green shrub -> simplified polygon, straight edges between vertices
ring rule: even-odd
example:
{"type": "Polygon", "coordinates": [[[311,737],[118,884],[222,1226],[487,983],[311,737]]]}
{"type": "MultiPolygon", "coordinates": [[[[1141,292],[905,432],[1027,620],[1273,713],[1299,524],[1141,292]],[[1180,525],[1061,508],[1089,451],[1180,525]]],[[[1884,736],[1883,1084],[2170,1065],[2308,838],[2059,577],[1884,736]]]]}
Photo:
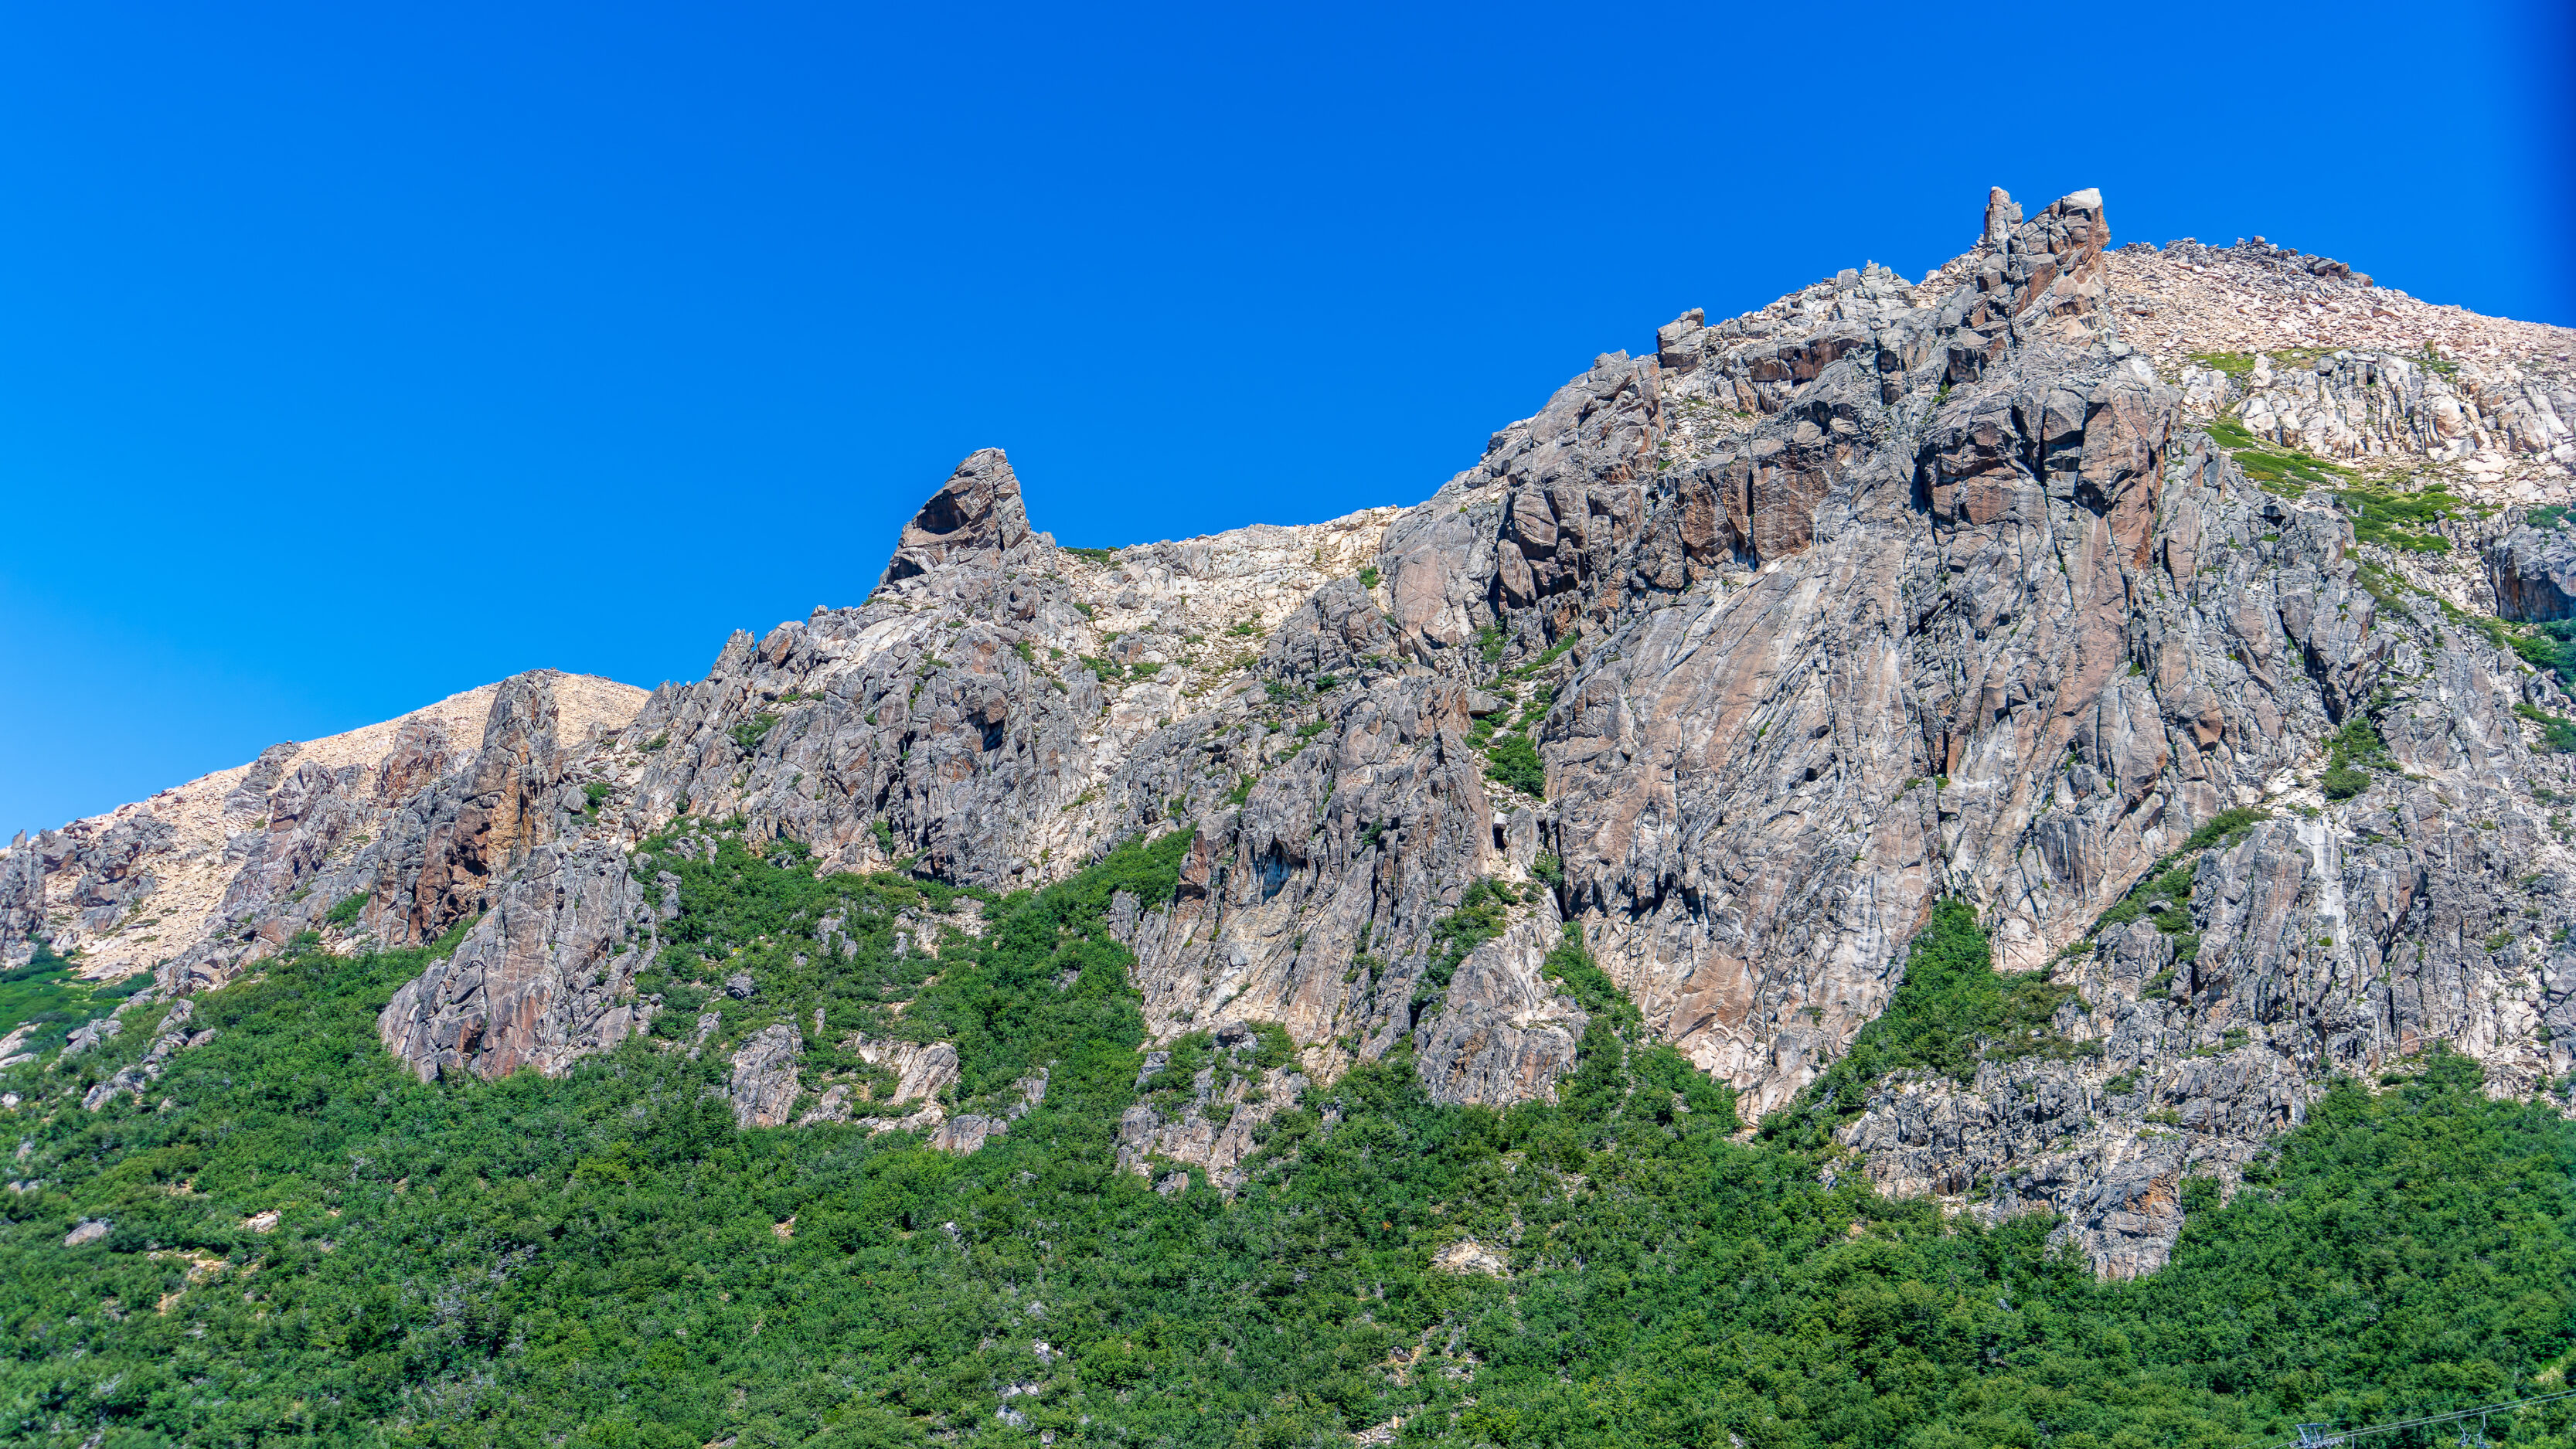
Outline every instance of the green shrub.
{"type": "Polygon", "coordinates": [[[2465,510],[2465,503],[2449,493],[2443,485],[2436,484],[2414,493],[2398,493],[2355,484],[2338,489],[2335,495],[2352,519],[2357,540],[2415,553],[2443,553],[2450,549],[2449,539],[2434,529],[2436,524],[2465,510]]]}
{"type": "MultiPolygon", "coordinates": [[[[2167,859],[2181,862],[2143,880],[2097,918],[2090,932],[2147,918],[2168,936],[2188,930],[2191,922],[2188,906],[2194,890],[2196,868],[2185,858],[2194,848],[2187,844],[2184,850],[2167,859]]],[[[2224,836],[2211,836],[2213,841],[2224,836]]]]}
{"type": "Polygon", "coordinates": [[[1635,1006],[1591,957],[1575,922],[1565,923],[1559,941],[1542,962],[1542,977],[1560,984],[1588,1015],[1607,1020],[1620,1035],[1633,1039],[1643,1031],[1643,1019],[1635,1006]]]}
{"type": "Polygon", "coordinates": [[[1849,1055],[1828,1076],[1847,1071],[1854,1086],[1895,1070],[1924,1069],[1965,1081],[1973,1076],[1983,1042],[2007,1029],[2004,981],[1991,967],[1991,944],[1971,904],[1954,896],[1935,903],[1929,920],[1909,949],[1903,978],[1882,1014],[1862,1029],[1849,1055]]]}
{"type": "Polygon", "coordinates": [[[2252,372],[2256,359],[2255,354],[2228,352],[2189,354],[2190,359],[2235,379],[2242,380],[2252,372]]]}
{"type": "MultiPolygon", "coordinates": [[[[2229,451],[2247,478],[2268,491],[2293,497],[2304,494],[2310,485],[2327,484],[2349,476],[2350,470],[2315,457],[2299,449],[2272,449],[2232,417],[2212,421],[2207,430],[2212,440],[2229,451]]],[[[2447,548],[2447,541],[2436,540],[2438,547],[2447,548]]]]}
{"type": "Polygon", "coordinates": [[[1422,980],[1413,999],[1417,1011],[1431,1002],[1450,984],[1457,966],[1479,945],[1500,936],[1508,921],[1508,907],[1516,902],[1509,887],[1496,881],[1479,879],[1466,889],[1457,908],[1434,923],[1431,948],[1422,980]]]}
{"type": "MultiPolygon", "coordinates": [[[[2526,702],[2518,702],[2512,707],[2515,714],[2540,726],[2543,734],[2542,748],[2545,753],[2560,753],[2576,752],[2576,725],[2565,718],[2545,712],[2526,702]]],[[[2536,799],[2542,792],[2534,791],[2536,799]]]]}
{"type": "Polygon", "coordinates": [[[2327,798],[2337,800],[2349,799],[2367,789],[2371,781],[2370,768],[2391,768],[2384,743],[2376,728],[2367,718],[2355,717],[2329,739],[2329,762],[2320,782],[2327,798]]]}
{"type": "Polygon", "coordinates": [[[2576,684],[2576,620],[2556,620],[2530,625],[2518,630],[2500,625],[2496,633],[2502,635],[2502,643],[2527,663],[2556,675],[2563,685],[2576,684]]]}
{"type": "Polygon", "coordinates": [[[760,712],[751,719],[736,725],[730,733],[735,744],[746,755],[756,753],[765,737],[778,721],[779,717],[774,713],[760,712]]]}
{"type": "MultiPolygon", "coordinates": [[[[926,883],[812,873],[808,853],[648,841],[638,868],[682,874],[681,977],[648,968],[666,1008],[651,1030],[562,1073],[424,1083],[382,1050],[375,1017],[428,951],[336,956],[300,942],[197,1005],[215,1039],[171,1058],[150,1105],[59,1106],[145,1051],[152,1017],[63,1070],[14,1068],[22,1189],[0,1197],[0,1305],[13,1332],[0,1376],[18,1438],[36,1442],[525,1444],[603,1445],[1033,1443],[1296,1445],[1339,1442],[1394,1419],[1494,1445],[1785,1444],[2090,1446],[2279,1443],[2295,1422],[2379,1423],[2511,1393],[2560,1364],[2576,1307],[2576,1131],[2547,1105],[2486,1098],[2477,1062],[2437,1053],[2376,1091],[2335,1083],[2222,1204],[2205,1180],[2180,1187],[2187,1217],[2166,1267],[2134,1282],[2099,1282],[2044,1212],[1995,1223],[1875,1192],[1806,1108],[1771,1113],[1758,1140],[1737,1142],[1734,1095],[1666,1045],[1622,1038],[1617,992],[1573,951],[1552,955],[1556,978],[1598,1006],[1554,1095],[1501,1110],[1433,1102],[1408,1048],[1352,1067],[1259,1125],[1240,1190],[1161,1193],[1117,1166],[1121,1118],[1143,1098],[1191,1096],[1170,1072],[1139,1087],[1145,1017],[1107,913],[1122,891],[1152,909],[1171,898],[1186,833],[1123,847],[1072,882],[987,903],[983,937],[951,936],[937,959],[891,955],[893,913],[954,904],[926,883]],[[1025,1108],[973,1155],[952,1156],[877,1123],[741,1130],[728,1109],[723,1042],[809,989],[830,1014],[802,1066],[882,1088],[829,1044],[854,1029],[849,979],[913,1001],[888,1023],[957,1043],[957,1110],[1025,1108]],[[858,954],[791,981],[818,910],[855,926],[858,954]],[[1508,1279],[1439,1272],[1433,1255],[1469,1235],[1508,1257],[1508,1279]],[[707,989],[743,957],[763,987],[747,1002],[707,989]],[[696,1012],[721,1001],[724,1037],[692,1057],[696,1012]],[[105,1241],[65,1248],[79,1221],[110,1222],[105,1241]],[[1027,1106],[1013,1083],[1045,1067],[1048,1092],[1027,1106]]],[[[2046,1004],[1993,976],[1965,907],[1935,912],[1900,994],[1909,1017],[1937,978],[2009,1022],[2046,1004]]],[[[1168,1045],[1233,1078],[1291,1061],[1286,1031],[1265,1023],[1221,1065],[1205,1037],[1168,1045]]],[[[2562,1442],[2576,1418],[2550,1405],[2516,1417],[2514,1441],[2562,1442]]]]}
{"type": "Polygon", "coordinates": [[[1485,773],[1489,778],[1533,796],[1544,797],[1545,779],[1544,764],[1535,746],[1526,735],[1515,732],[1503,735],[1491,748],[1485,773]]]}
{"type": "Polygon", "coordinates": [[[1538,657],[1514,668],[1503,677],[1516,680],[1526,679],[1543,670],[1570,651],[1579,640],[1577,635],[1568,632],[1538,657]]]}
{"type": "Polygon", "coordinates": [[[2250,833],[2253,825],[2269,817],[2269,812],[2259,808],[2235,807],[2221,812],[2193,831],[2180,848],[2180,852],[2192,852],[2215,847],[2232,846],[2250,833]]]}

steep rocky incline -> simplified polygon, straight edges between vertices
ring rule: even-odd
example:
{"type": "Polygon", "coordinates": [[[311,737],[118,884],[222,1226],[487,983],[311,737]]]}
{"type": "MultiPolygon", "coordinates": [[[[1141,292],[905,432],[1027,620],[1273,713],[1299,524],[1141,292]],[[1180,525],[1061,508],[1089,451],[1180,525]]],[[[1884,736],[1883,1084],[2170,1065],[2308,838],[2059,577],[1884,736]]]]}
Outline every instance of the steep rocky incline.
{"type": "Polygon", "coordinates": [[[372,933],[389,943],[427,938],[482,907],[482,883],[589,805],[565,761],[630,720],[644,691],[595,677],[538,671],[465,692],[391,721],[315,741],[276,744],[247,765],[216,772],[97,817],[15,840],[0,856],[0,964],[24,964],[36,937],[80,958],[84,975],[105,980],[157,967],[174,983],[216,983],[302,929],[321,926],[334,906],[366,892],[372,933]],[[444,900],[413,902],[421,882],[444,900]]]}
{"type": "MultiPolygon", "coordinates": [[[[637,699],[599,681],[524,675],[333,754],[307,745],[0,853],[0,950],[44,931],[105,971],[157,963],[163,992],[215,985],[304,928],[395,946],[463,934],[384,1010],[383,1040],[421,1072],[555,1070],[648,1024],[634,985],[676,897],[627,853],[679,820],[803,843],[820,866],[1005,890],[1061,879],[1131,836],[1194,829],[1174,899],[1113,904],[1157,1049],[1119,1132],[1119,1164],[1175,1188],[1174,1163],[1229,1185],[1270,1113],[1400,1049],[1438,1100],[1501,1105],[1552,1094],[1590,1023],[1549,962],[1570,932],[1666,1038],[1760,1115],[1792,1106],[1892,998],[1910,939],[1944,895],[1976,905],[2009,972],[2046,974],[2059,1005],[2030,1041],[1992,1042],[1971,1081],[1897,1071],[1826,1105],[1849,1172],[1996,1217],[2046,1207],[2106,1273],[2152,1269],[2174,1238],[2184,1176],[2234,1173],[2338,1072],[2368,1074],[2438,1041],[2479,1056],[2496,1091],[2535,1091],[2575,1069],[2576,862],[2567,845],[2569,702],[2506,623],[2576,615],[2576,531],[2559,526],[2576,460],[2569,333],[2427,307],[2341,265],[2264,244],[2113,248],[2101,197],[2081,191],[2028,215],[1996,191],[1975,247],[1916,282],[1872,264],[1730,320],[1685,313],[1643,355],[1605,354],[1419,506],[1119,550],[1066,550],[1032,527],[1004,454],[974,453],[919,511],[865,600],[727,641],[706,677],[637,699]]],[[[821,1046],[789,1018],[728,1038],[715,1012],[670,1049],[721,1053],[744,1125],[847,1119],[852,1089],[800,1064],[821,1046]]],[[[1003,1107],[951,1113],[921,1044],[855,1043],[915,1128],[960,1151],[1009,1128],[1003,1107]]]]}

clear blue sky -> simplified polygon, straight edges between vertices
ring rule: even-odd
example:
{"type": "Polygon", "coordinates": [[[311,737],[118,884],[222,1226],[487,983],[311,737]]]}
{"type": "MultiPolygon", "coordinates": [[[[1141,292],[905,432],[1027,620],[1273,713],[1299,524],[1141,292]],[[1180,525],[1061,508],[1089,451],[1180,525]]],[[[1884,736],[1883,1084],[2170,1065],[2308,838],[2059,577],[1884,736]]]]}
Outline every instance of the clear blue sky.
{"type": "Polygon", "coordinates": [[[11,4],[0,53],[0,831],[61,823],[295,739],[351,728],[521,669],[551,665],[644,683],[700,676],[727,633],[861,598],[910,510],[975,446],[1010,450],[1037,523],[1070,544],[1117,544],[1421,499],[1569,374],[1695,304],[1726,315],[1868,258],[1917,274],[1970,243],[1988,184],[2031,202],[2100,185],[2117,240],[2263,236],[2344,259],[2426,299],[2571,324],[2571,35],[2564,5],[1260,6],[485,5],[11,4]]]}

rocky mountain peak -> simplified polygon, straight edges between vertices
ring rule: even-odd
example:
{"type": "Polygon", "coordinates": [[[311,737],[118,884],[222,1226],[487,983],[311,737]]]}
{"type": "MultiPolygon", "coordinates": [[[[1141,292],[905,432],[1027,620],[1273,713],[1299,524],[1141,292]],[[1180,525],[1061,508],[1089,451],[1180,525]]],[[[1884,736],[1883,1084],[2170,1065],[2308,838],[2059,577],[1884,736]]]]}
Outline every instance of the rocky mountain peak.
{"type": "MultiPolygon", "coordinates": [[[[1169,899],[1116,898],[1109,918],[1154,1051],[1203,1034],[1240,1063],[1148,1090],[1120,1126],[1120,1163],[1187,1162],[1226,1182],[1264,1119],[1364,1062],[1407,1060],[1435,1101],[1500,1105],[1553,1097],[1597,1024],[1622,1020],[1738,1091],[1746,1113],[1816,1112],[1873,1182],[1997,1218],[2047,1209],[2105,1272],[2153,1268],[2179,1228],[2177,1180],[2234,1173],[2323,1088],[2437,1041],[2477,1054],[2497,1091],[2523,1092],[2576,1066],[2576,849],[2556,805],[2576,798],[2555,657],[2496,617],[2576,612],[2576,551],[2551,515],[2481,523],[2447,487],[2499,509],[2569,499],[2576,463],[2567,333],[2424,307],[2336,263],[2274,247],[2110,247],[2103,197],[2079,190],[2028,214],[1996,188],[1969,249],[1916,282],[1875,264],[1846,269],[1734,319],[1686,310],[1638,354],[1607,350],[1417,505],[1120,549],[1062,549],[1031,527],[1005,454],[971,453],[910,521],[869,598],[729,641],[706,676],[576,723],[576,679],[528,677],[347,762],[287,751],[206,792],[208,901],[151,951],[168,992],[210,987],[306,928],[351,947],[465,936],[385,1007],[382,1041],[421,1073],[554,1070],[646,1030],[661,1005],[633,984],[679,911],[676,875],[631,856],[774,848],[823,871],[883,872],[1000,892],[1062,880],[1129,842],[1191,832],[1169,899]],[[2022,1014],[1963,1074],[1887,1068],[1863,1036],[1907,982],[1907,947],[1945,900],[1972,905],[2022,1014]]],[[[158,824],[144,820],[0,852],[0,934],[127,930],[141,951],[180,867],[158,824]]],[[[757,1040],[711,1008],[686,1045],[736,1060],[739,1121],[782,1121],[802,1089],[857,1097],[805,1001],[757,1040]]]]}
{"type": "Polygon", "coordinates": [[[2003,188],[1998,186],[1990,189],[1985,209],[1982,240],[1985,246],[1999,251],[2006,245],[2013,229],[2022,219],[2021,209],[2003,188]]]}
{"type": "Polygon", "coordinates": [[[998,565],[1004,555],[1030,538],[1031,533],[1017,478],[1003,450],[985,447],[969,455],[903,529],[894,555],[881,578],[881,584],[921,575],[946,564],[976,562],[998,565]]]}

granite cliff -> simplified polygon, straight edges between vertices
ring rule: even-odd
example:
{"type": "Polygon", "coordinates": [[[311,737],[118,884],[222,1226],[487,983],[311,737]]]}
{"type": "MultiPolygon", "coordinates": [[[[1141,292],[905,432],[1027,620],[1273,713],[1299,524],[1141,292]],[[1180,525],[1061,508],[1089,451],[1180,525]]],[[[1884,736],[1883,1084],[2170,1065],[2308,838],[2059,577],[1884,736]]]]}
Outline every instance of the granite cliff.
{"type": "MultiPolygon", "coordinates": [[[[1214,1056],[1128,1111],[1118,1165],[1185,1162],[1226,1185],[1269,1115],[1400,1049],[1439,1101],[1501,1105],[1554,1093],[1591,1019],[1548,962],[1571,930],[1660,1036],[1738,1092],[1746,1115],[1823,1110],[1851,1173],[1994,1217],[2047,1209],[2106,1274],[2152,1270],[2179,1230],[2184,1177],[2233,1174],[2338,1074],[2367,1075],[2438,1042],[2477,1057],[2496,1093],[2551,1089],[2576,1068],[2576,858],[2560,804],[2576,790],[2542,623],[2576,613],[2576,534],[2559,525],[2576,473],[2576,335],[2426,306],[2338,263],[2254,242],[2113,247],[2101,197],[2082,191],[2027,214],[1997,191],[1972,249],[1920,280],[1856,267],[1733,320],[1686,312],[1637,355],[1605,353],[1418,506],[1106,551],[1064,549],[1032,525],[1003,452],[973,453],[922,507],[864,600],[727,641],[704,679],[641,693],[568,675],[526,674],[336,744],[275,747],[252,764],[0,852],[0,955],[23,962],[41,937],[103,976],[151,967],[157,994],[183,996],[226,982],[307,929],[341,946],[454,943],[383,1009],[381,1039],[422,1074],[558,1069],[647,1025],[660,1005],[633,985],[675,907],[638,843],[675,829],[802,843],[819,865],[1005,891],[1061,878],[1134,836],[1193,831],[1172,900],[1117,899],[1112,923],[1159,1043],[1207,1033],[1214,1056]],[[2047,981],[2054,1013],[2024,1041],[1991,1042],[1971,1079],[1899,1071],[1817,1090],[1901,982],[1907,943],[1946,896],[1975,905],[2008,972],[2047,981]]],[[[799,1063],[813,1044],[791,1020],[736,1032],[714,1011],[684,1046],[730,1058],[737,1121],[782,1126],[809,1089],[830,1121],[870,1107],[799,1063]]],[[[863,1042],[899,1081],[879,1118],[967,1152],[1013,1118],[1013,1100],[953,1102],[955,1051],[863,1042]]],[[[915,922],[924,952],[966,919],[915,922]]]]}

